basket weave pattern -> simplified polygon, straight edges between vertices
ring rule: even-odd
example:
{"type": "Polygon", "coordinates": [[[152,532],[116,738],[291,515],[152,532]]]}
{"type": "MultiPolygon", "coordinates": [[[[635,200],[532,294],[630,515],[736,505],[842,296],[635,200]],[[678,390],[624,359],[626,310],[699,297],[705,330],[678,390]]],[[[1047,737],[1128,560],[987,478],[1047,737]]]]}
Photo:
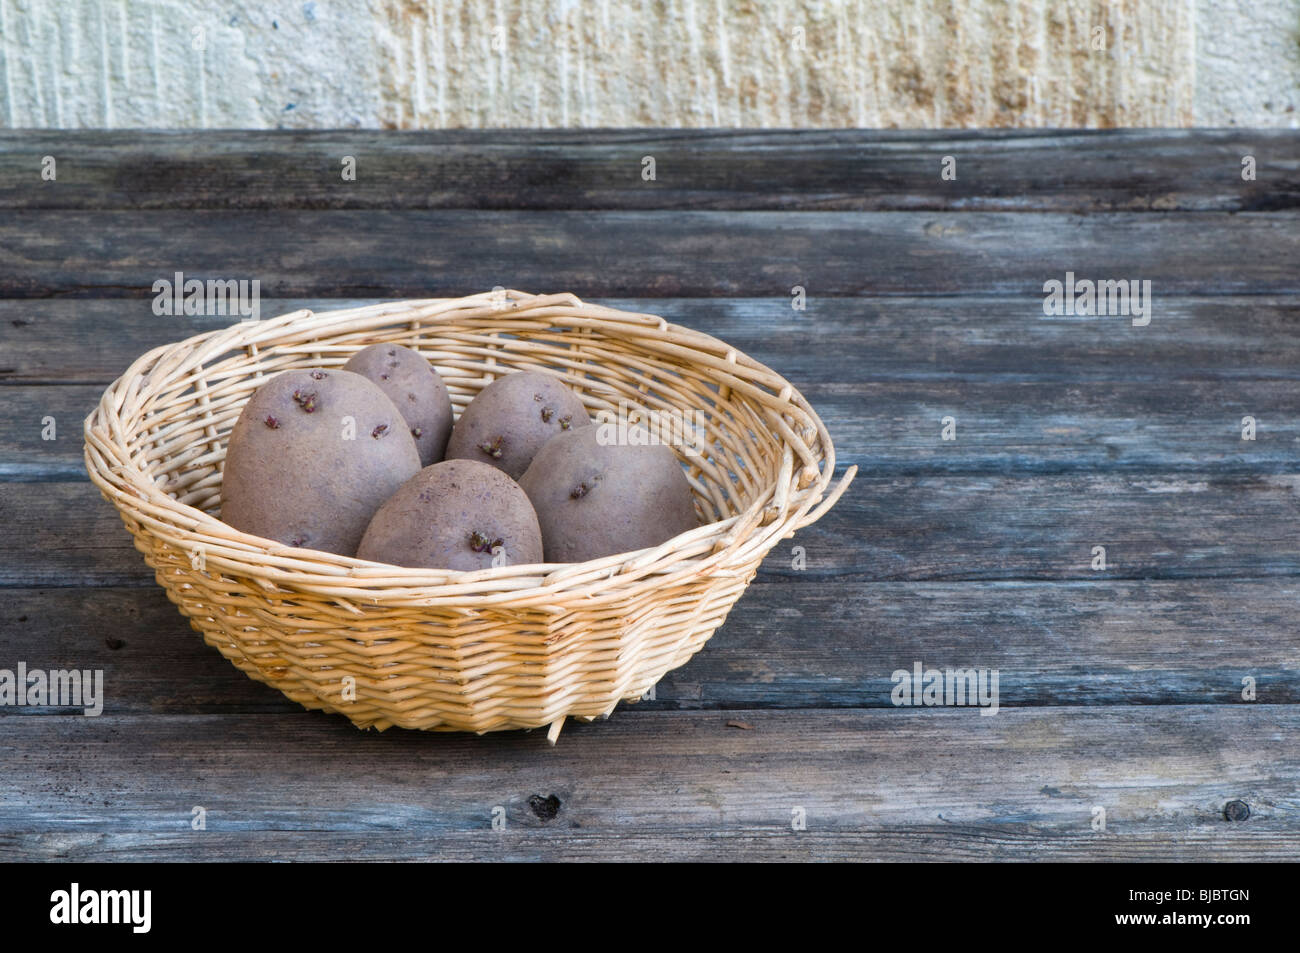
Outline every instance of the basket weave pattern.
{"type": "Polygon", "coordinates": [[[303,311],[200,335],[147,353],[110,387],[84,424],[88,475],[118,511],[160,584],[202,637],[241,670],[308,708],[340,712],[360,727],[485,731],[550,726],[552,741],[566,717],[589,719],[609,714],[620,700],[639,699],[668,671],[685,663],[711,637],[775,543],[820,517],[847,487],[855,467],[831,490],[835,451],[821,421],[789,382],[724,343],[657,318],[585,304],[571,295],[536,296],[511,291],[319,313],[303,311]],[[703,413],[703,451],[692,456],[676,446],[692,484],[702,525],[657,547],[583,563],[501,567],[469,573],[400,568],[288,546],[242,533],[219,521],[226,437],[253,391],[273,373],[297,367],[340,367],[357,350],[377,342],[402,344],[428,357],[447,385],[457,414],[491,380],[518,369],[558,375],[582,399],[590,414],[617,413],[621,402],[658,413],[703,413]]]}

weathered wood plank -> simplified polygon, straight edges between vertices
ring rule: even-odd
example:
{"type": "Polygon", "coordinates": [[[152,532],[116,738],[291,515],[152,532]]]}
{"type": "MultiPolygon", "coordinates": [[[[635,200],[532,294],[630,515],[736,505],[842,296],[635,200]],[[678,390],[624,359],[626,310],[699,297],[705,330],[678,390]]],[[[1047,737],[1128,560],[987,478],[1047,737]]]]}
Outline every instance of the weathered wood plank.
{"type": "MultiPolygon", "coordinates": [[[[1021,476],[936,475],[912,477],[861,477],[824,518],[777,548],[759,570],[765,576],[848,577],[861,581],[1072,580],[1165,578],[1291,576],[1300,574],[1300,476],[1286,475],[1122,473],[1098,475],[1048,474],[1021,476]],[[794,570],[788,546],[797,544],[805,549],[807,569],[794,570]],[[1105,573],[1092,569],[1094,546],[1106,547],[1105,573]]],[[[89,482],[0,483],[0,519],[8,531],[0,542],[0,585],[31,587],[149,585],[153,580],[114,511],[89,482]]]]}
{"type": "Polygon", "coordinates": [[[793,832],[787,829],[756,831],[620,831],[613,835],[570,828],[551,832],[510,826],[504,831],[447,832],[435,838],[404,839],[400,832],[409,812],[402,805],[377,818],[364,806],[348,809],[347,818],[367,825],[363,832],[309,828],[294,815],[282,821],[287,830],[227,831],[212,835],[173,830],[138,833],[60,831],[56,833],[0,832],[0,857],[9,862],[48,861],[119,863],[198,861],[265,863],[269,861],[335,863],[342,858],[362,862],[608,862],[612,863],[809,862],[1074,862],[1197,863],[1294,862],[1300,855],[1286,824],[1257,825],[1247,830],[1194,827],[1168,822],[1163,829],[1130,831],[1123,836],[1055,834],[1017,824],[984,822],[975,827],[941,821],[898,828],[793,832]]]}
{"type": "Polygon", "coordinates": [[[362,133],[194,136],[0,134],[0,296],[0,347],[0,478],[49,482],[0,484],[0,636],[12,661],[105,670],[109,713],[97,720],[3,709],[0,854],[11,859],[428,859],[1300,859],[1297,648],[1300,376],[1300,179],[1295,134],[1228,131],[1093,134],[441,133],[383,140],[362,133]],[[149,347],[231,321],[152,316],[150,285],[178,269],[192,276],[260,278],[266,314],[280,313],[271,296],[360,297],[465,293],[499,284],[596,296],[655,296],[620,304],[714,333],[781,371],[803,389],[863,477],[823,522],[777,547],[721,632],[647,701],[594,726],[569,726],[553,751],[537,733],[486,737],[359,734],[339,718],[302,711],[209,651],[157,588],[119,520],[80,475],[80,420],[106,382],[149,347]],[[999,669],[1001,711],[892,710],[890,673],[913,664],[999,669]],[[1157,299],[1150,327],[1123,318],[1044,318],[1041,283],[1072,269],[1081,277],[1150,278],[1157,299]],[[59,182],[29,181],[46,152],[59,152],[59,182]],[[340,183],[336,151],[359,155],[359,182],[340,183]],[[1252,805],[1249,822],[1227,822],[1222,805],[1237,798],[1252,805]],[[938,416],[958,418],[958,441],[938,440],[938,416]],[[1240,181],[1243,153],[1258,157],[1259,181],[1240,181]],[[942,154],[958,157],[958,181],[938,178],[942,154]],[[209,809],[209,831],[189,830],[194,804],[209,809]],[[1259,418],[1259,440],[1239,440],[1243,415],[1259,418]],[[59,421],[58,441],[38,440],[47,412],[59,421]],[[639,180],[643,154],[656,155],[658,180],[639,180]],[[808,289],[808,311],[790,310],[792,285],[808,289]],[[1094,545],[1107,546],[1107,571],[1091,570],[1094,545]],[[1241,701],[1244,677],[1255,678],[1260,702],[1241,701]],[[807,812],[808,831],[789,829],[794,807],[807,812]],[[1107,809],[1107,833],[1091,830],[1096,806],[1107,809]],[[506,810],[507,830],[491,831],[493,807],[506,810]],[[807,569],[792,567],[793,545],[806,549],[807,569]],[[555,795],[554,817],[529,802],[555,795]]]}
{"type": "Polygon", "coordinates": [[[1129,130],[1100,131],[656,130],[450,130],[375,134],[370,131],[189,132],[29,131],[0,133],[0,208],[322,208],[924,210],[1264,210],[1300,206],[1300,173],[1294,161],[1298,138],[1294,130],[1129,130]],[[57,158],[57,180],[41,180],[41,158],[57,158]],[[1256,159],[1256,181],[1242,181],[1242,159],[1249,154],[1256,159]],[[356,157],[356,180],[342,180],[342,157],[356,157]],[[956,179],[940,176],[945,155],[956,159],[956,179]],[[655,157],[655,180],[643,179],[643,156],[655,157]]]}
{"type": "Polygon", "coordinates": [[[82,483],[0,483],[0,523],[6,530],[0,546],[0,585],[70,586],[119,585],[152,585],[153,575],[132,545],[132,539],[117,513],[89,481],[82,483]],[[97,565],[105,571],[102,579],[97,581],[97,565]],[[47,522],[51,517],[57,521],[53,526],[47,522]]]}
{"type": "Polygon", "coordinates": [[[0,757],[25,769],[0,775],[0,851],[9,859],[258,859],[270,850],[280,859],[330,859],[345,850],[353,859],[753,859],[1300,859],[1298,707],[1258,705],[1005,710],[990,718],[966,710],[743,712],[749,731],[726,725],[738,716],[721,713],[629,712],[600,723],[568,727],[555,749],[539,733],[439,736],[400,731],[361,734],[337,718],[308,713],[291,716],[6,716],[0,757]],[[1249,820],[1227,821],[1223,806],[1233,799],[1250,805],[1249,820]],[[206,808],[206,831],[190,830],[194,806],[206,808]],[[1105,809],[1105,832],[1092,830],[1097,807],[1105,809]],[[505,831],[491,829],[496,807],[506,819],[505,831]],[[807,820],[805,832],[791,829],[798,811],[807,820]]]}
{"type": "Polygon", "coordinates": [[[568,290],[583,296],[786,296],[798,285],[817,297],[878,294],[1004,296],[1016,294],[1042,300],[1044,282],[1072,271],[1080,278],[1150,280],[1153,295],[1300,293],[1300,212],[1158,215],[1125,212],[1096,216],[1006,213],[591,211],[155,211],[17,211],[0,221],[0,297],[99,296],[152,297],[153,283],[181,271],[189,277],[260,280],[262,292],[274,297],[430,297],[478,292],[498,284],[534,291],[568,290]]]}
{"type": "MultiPolygon", "coordinates": [[[[750,707],[890,707],[894,671],[924,667],[998,669],[1002,706],[1241,703],[1244,677],[1252,677],[1259,701],[1300,703],[1300,631],[1292,620],[1300,587],[1294,579],[1006,583],[867,583],[839,580],[774,579],[766,576],[749,587],[724,626],[689,665],[670,674],[656,687],[656,704],[675,708],[750,707]]],[[[776,565],[792,544],[785,544],[768,563],[776,565]]]]}
{"type": "MultiPolygon", "coordinates": [[[[1164,381],[1138,384],[1097,382],[907,381],[866,382],[845,376],[839,382],[800,385],[834,438],[839,463],[859,465],[864,475],[935,473],[1110,471],[1159,468],[1165,471],[1280,473],[1300,471],[1300,389],[1292,381],[1164,381]],[[957,440],[947,441],[940,436],[946,415],[956,420],[957,440]],[[1255,440],[1242,440],[1242,421],[1247,415],[1256,419],[1255,440]]],[[[0,433],[0,480],[75,480],[83,478],[82,421],[102,397],[101,385],[39,386],[0,387],[0,412],[8,424],[0,433]]],[[[833,374],[857,374],[843,359],[827,370],[833,374]]]]}
{"type": "MultiPolygon", "coordinates": [[[[851,576],[866,580],[927,580],[1132,579],[1295,575],[1300,569],[1300,539],[1294,531],[1300,516],[1300,479],[1296,475],[1178,474],[1153,473],[1086,475],[860,477],[828,515],[795,538],[807,552],[808,573],[851,576]],[[1096,546],[1105,546],[1106,571],[1092,570],[1096,546]]],[[[771,557],[761,572],[790,576],[790,562],[771,557]]]]}
{"type": "MultiPolygon", "coordinates": [[[[999,671],[999,705],[1241,704],[1244,678],[1251,678],[1259,703],[1300,703],[1300,629],[1292,623],[1300,585],[1295,579],[1139,581],[1103,583],[865,583],[795,578],[755,582],[702,652],[656,685],[655,697],[632,706],[637,710],[892,707],[893,673],[920,662],[927,668],[981,668],[999,671]]],[[[110,713],[249,713],[302,710],[273,689],[249,679],[204,644],[159,588],[0,589],[0,633],[9,667],[23,659],[31,668],[103,670],[106,688],[105,710],[110,713]]]]}
{"type": "Polygon", "coordinates": [[[1300,471],[1300,391],[1292,381],[1169,379],[1139,383],[1083,380],[1007,381],[974,377],[964,379],[864,382],[852,378],[805,384],[801,391],[826,424],[835,444],[838,462],[858,465],[867,476],[945,473],[1029,473],[1143,471],[1256,474],[1300,471]],[[955,427],[953,439],[943,439],[948,417],[955,427]]]}
{"type": "MultiPolygon", "coordinates": [[[[992,379],[1005,381],[1136,382],[1178,379],[1300,379],[1300,298],[1258,296],[1189,298],[1159,297],[1151,325],[1137,329],[1120,317],[1044,317],[1039,294],[1009,298],[806,298],[806,311],[794,312],[789,296],[740,299],[592,299],[625,310],[663,315],[669,321],[720,337],[798,383],[893,380],[992,379]]],[[[108,383],[122,373],[136,357],[155,347],[233,324],[231,316],[154,316],[149,298],[0,300],[0,383],[108,383]],[[87,346],[88,329],[93,332],[94,346],[87,346]]],[[[321,311],[374,303],[370,300],[262,299],[262,316],[270,317],[305,308],[321,311]]]]}

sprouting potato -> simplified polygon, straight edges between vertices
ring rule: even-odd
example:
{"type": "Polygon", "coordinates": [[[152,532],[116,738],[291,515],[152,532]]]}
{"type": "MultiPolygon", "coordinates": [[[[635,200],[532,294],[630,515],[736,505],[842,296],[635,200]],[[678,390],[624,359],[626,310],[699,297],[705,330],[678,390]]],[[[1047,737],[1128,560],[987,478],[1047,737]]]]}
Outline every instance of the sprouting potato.
{"type": "Polygon", "coordinates": [[[399,410],[375,383],[348,371],[300,369],[281,372],[264,383],[247,402],[229,437],[223,474],[221,518],[238,530],[293,546],[352,556],[373,514],[395,490],[420,470],[420,454],[399,410]]]}
{"type": "Polygon", "coordinates": [[[358,549],[359,558],[405,567],[472,571],[497,566],[538,563],[543,562],[543,547],[538,521],[528,497],[516,483],[497,468],[470,460],[448,460],[425,468],[402,485],[375,514],[358,549]]]}
{"type": "Polygon", "coordinates": [[[698,525],[692,489],[673,450],[661,444],[631,446],[599,444],[597,437],[600,428],[589,426],[555,436],[537,454],[519,483],[533,503],[541,528],[547,562],[577,562],[658,545],[698,525]]]}
{"type": "Polygon", "coordinates": [[[364,348],[352,356],[344,366],[344,370],[362,375],[378,385],[401,412],[419,451],[422,465],[427,466],[443,460],[453,421],[452,405],[446,386],[430,363],[417,352],[399,345],[381,343],[364,348]]]}
{"type": "Polygon", "coordinates": [[[537,372],[515,372],[492,382],[472,400],[454,426],[446,451],[446,459],[469,459],[495,466],[515,480],[520,479],[535,455],[552,436],[590,424],[584,405],[572,391],[556,378],[537,372]]]}

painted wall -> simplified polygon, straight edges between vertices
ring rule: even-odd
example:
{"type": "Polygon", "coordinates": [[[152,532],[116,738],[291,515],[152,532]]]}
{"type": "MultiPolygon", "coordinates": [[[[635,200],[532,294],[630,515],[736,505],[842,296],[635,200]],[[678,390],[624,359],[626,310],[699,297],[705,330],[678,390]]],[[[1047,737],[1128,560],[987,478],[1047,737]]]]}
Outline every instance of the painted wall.
{"type": "Polygon", "coordinates": [[[1118,0],[1032,0],[1028,2],[929,0],[792,2],[788,0],[682,0],[678,3],[475,0],[460,3],[317,0],[263,3],[225,0],[0,0],[0,123],[8,127],[324,127],[413,128],[512,126],[770,126],[789,127],[1168,126],[1211,125],[1296,126],[1300,121],[1300,0],[1118,0]]]}

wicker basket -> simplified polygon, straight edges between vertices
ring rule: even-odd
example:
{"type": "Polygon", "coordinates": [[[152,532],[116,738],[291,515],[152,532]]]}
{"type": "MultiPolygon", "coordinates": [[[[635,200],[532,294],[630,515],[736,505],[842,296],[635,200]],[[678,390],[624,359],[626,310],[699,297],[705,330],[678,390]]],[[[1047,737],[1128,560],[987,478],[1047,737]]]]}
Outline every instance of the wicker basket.
{"type": "Polygon", "coordinates": [[[685,663],[715,631],[775,543],[820,517],[847,487],[857,468],[851,468],[828,496],[836,457],[823,424],[798,392],[779,375],[714,338],[647,316],[586,304],[571,295],[536,296],[500,290],[461,299],[412,301],[315,314],[305,310],[198,336],[148,352],[109,388],[84,425],[88,475],[118,510],[157,579],[207,642],[243,671],[309,708],[339,712],[361,727],[486,731],[547,726],[553,743],[565,718],[607,716],[621,700],[640,699],[665,673],[685,663]],[[706,524],[652,548],[582,563],[500,567],[468,573],[402,568],[291,547],[239,532],[219,520],[226,438],[250,394],[271,374],[288,368],[341,366],[356,350],[375,342],[395,342],[420,351],[434,364],[450,390],[457,414],[494,377],[521,368],[559,375],[594,415],[632,406],[661,413],[704,412],[703,452],[680,453],[706,524]]]}

